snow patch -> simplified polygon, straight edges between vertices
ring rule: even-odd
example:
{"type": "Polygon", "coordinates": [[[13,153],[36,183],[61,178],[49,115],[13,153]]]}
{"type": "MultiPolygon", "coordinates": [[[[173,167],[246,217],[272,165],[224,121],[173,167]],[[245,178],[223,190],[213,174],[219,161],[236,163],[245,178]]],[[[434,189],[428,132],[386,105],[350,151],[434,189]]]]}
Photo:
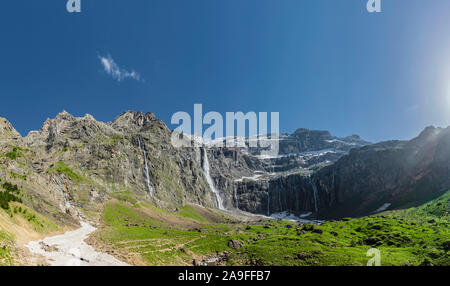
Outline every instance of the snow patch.
{"type": "Polygon", "coordinates": [[[236,179],[235,182],[243,182],[244,180],[248,180],[255,181],[259,179],[262,175],[255,175],[251,177],[245,177],[245,176],[239,179],[236,179]]]}
{"type": "Polygon", "coordinates": [[[303,214],[299,216],[295,216],[295,215],[285,211],[283,212],[271,214],[270,218],[286,220],[295,222],[308,223],[312,223],[319,224],[324,222],[320,220],[312,220],[304,219],[312,214],[310,212],[308,213],[303,214]]]}
{"type": "Polygon", "coordinates": [[[391,205],[391,203],[386,203],[384,204],[379,208],[375,211],[376,213],[384,211],[388,209],[391,205]]]}
{"type": "Polygon", "coordinates": [[[46,238],[42,240],[29,242],[26,246],[32,254],[38,254],[44,256],[49,264],[53,266],[127,266],[129,265],[118,260],[109,254],[98,252],[84,241],[97,228],[86,222],[80,222],[82,227],[76,230],[67,232],[61,235],[46,238]]]}
{"type": "Polygon", "coordinates": [[[261,155],[256,155],[254,156],[261,160],[270,159],[276,159],[294,156],[301,157],[316,157],[323,156],[330,153],[337,153],[346,154],[346,152],[338,150],[330,149],[325,149],[323,150],[313,151],[298,153],[293,153],[274,155],[265,155],[267,154],[261,155]]]}
{"type": "Polygon", "coordinates": [[[286,211],[282,211],[284,212],[274,213],[269,216],[261,215],[254,215],[257,216],[272,219],[278,219],[290,221],[295,222],[299,222],[307,224],[320,224],[324,222],[323,220],[310,220],[305,218],[309,217],[312,213],[310,212],[297,216],[286,211]]]}

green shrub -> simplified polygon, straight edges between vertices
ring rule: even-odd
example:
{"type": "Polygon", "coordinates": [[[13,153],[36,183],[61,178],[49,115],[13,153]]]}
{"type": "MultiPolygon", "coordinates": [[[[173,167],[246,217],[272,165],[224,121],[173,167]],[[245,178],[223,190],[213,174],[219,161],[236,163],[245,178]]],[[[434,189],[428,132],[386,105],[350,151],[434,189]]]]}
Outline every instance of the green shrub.
{"type": "Polygon", "coordinates": [[[21,153],[20,151],[20,148],[18,147],[13,147],[13,150],[5,154],[5,156],[12,160],[15,160],[23,155],[21,153]]]}
{"type": "Polygon", "coordinates": [[[1,186],[1,187],[5,190],[0,192],[0,208],[7,210],[9,210],[9,202],[22,202],[20,198],[17,196],[20,194],[20,190],[18,186],[5,181],[1,186]]]}

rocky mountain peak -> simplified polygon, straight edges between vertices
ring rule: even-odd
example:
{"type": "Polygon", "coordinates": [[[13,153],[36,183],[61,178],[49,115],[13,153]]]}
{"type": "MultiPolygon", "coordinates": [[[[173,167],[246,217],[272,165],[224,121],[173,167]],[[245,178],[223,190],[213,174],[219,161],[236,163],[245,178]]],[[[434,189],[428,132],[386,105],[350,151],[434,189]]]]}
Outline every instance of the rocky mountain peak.
{"type": "Polygon", "coordinates": [[[410,144],[419,146],[427,143],[433,140],[437,140],[435,139],[441,134],[444,129],[439,127],[429,126],[428,126],[415,138],[409,142],[410,144]]]}
{"type": "Polygon", "coordinates": [[[148,112],[144,113],[141,111],[136,112],[134,111],[126,111],[114,119],[110,125],[115,129],[120,130],[127,129],[140,128],[145,126],[151,122],[159,121],[152,112],[148,112]]]}
{"type": "Polygon", "coordinates": [[[303,138],[331,138],[332,136],[329,131],[317,130],[311,130],[304,128],[300,128],[296,130],[293,135],[296,137],[303,138]]]}
{"type": "Polygon", "coordinates": [[[431,136],[438,135],[443,129],[439,127],[429,126],[422,131],[418,137],[427,137],[431,136]]]}
{"type": "Polygon", "coordinates": [[[83,120],[96,121],[96,120],[93,116],[89,114],[85,114],[85,116],[81,118],[83,120]]]}
{"type": "Polygon", "coordinates": [[[343,139],[348,140],[355,140],[353,141],[361,140],[361,137],[359,135],[353,134],[355,135],[348,136],[343,139]]]}
{"type": "Polygon", "coordinates": [[[25,137],[25,141],[30,145],[39,145],[46,144],[45,142],[54,140],[58,136],[65,133],[81,119],[86,119],[93,118],[92,116],[88,115],[82,118],[77,118],[64,110],[57,114],[54,119],[48,118],[43,124],[39,131],[30,131],[28,135],[25,137]]]}
{"type": "Polygon", "coordinates": [[[55,118],[55,119],[70,120],[75,120],[75,117],[69,113],[65,110],[61,111],[63,112],[58,113],[56,117],[55,118]]]}
{"type": "Polygon", "coordinates": [[[41,129],[41,133],[46,133],[44,134],[51,133],[58,134],[73,124],[76,120],[76,118],[72,115],[66,111],[65,110],[61,112],[53,119],[48,118],[44,123],[41,129]]]}
{"type": "Polygon", "coordinates": [[[129,122],[138,126],[144,126],[147,122],[155,120],[156,118],[154,114],[150,112],[144,113],[141,111],[136,111],[138,112],[132,111],[126,111],[114,119],[113,123],[115,123],[121,121],[125,121],[129,122]]]}
{"type": "Polygon", "coordinates": [[[2,117],[0,117],[0,139],[16,139],[21,138],[21,135],[19,134],[8,120],[2,117]]]}

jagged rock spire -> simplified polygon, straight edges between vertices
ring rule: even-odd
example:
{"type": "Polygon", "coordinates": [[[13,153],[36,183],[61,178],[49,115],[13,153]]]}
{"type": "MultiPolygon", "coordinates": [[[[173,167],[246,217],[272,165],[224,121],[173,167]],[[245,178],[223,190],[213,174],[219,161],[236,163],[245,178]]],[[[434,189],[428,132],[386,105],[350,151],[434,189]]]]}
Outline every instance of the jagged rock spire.
{"type": "Polygon", "coordinates": [[[21,138],[21,136],[7,119],[0,117],[0,139],[17,139],[21,138]]]}
{"type": "Polygon", "coordinates": [[[141,127],[145,125],[147,122],[154,121],[156,118],[154,114],[150,112],[144,113],[140,111],[137,112],[133,111],[126,111],[114,119],[113,124],[119,124],[125,122],[134,124],[141,127]]]}

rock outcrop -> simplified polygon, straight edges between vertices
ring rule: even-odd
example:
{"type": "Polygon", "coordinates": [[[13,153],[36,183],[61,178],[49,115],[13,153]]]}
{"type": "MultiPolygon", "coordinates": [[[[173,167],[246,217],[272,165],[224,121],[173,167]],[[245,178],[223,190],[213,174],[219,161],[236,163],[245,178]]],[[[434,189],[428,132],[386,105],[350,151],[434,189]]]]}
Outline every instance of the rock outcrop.
{"type": "Polygon", "coordinates": [[[5,154],[15,148],[20,148],[18,158],[1,158],[4,172],[0,167],[0,177],[23,186],[25,191],[33,197],[42,199],[48,205],[57,206],[62,213],[76,218],[78,209],[98,211],[102,202],[111,198],[126,198],[132,202],[138,199],[146,200],[169,210],[173,210],[188,203],[212,207],[212,196],[201,168],[201,157],[199,148],[174,148],[170,143],[171,132],[163,122],[155,118],[153,114],[127,111],[109,123],[99,122],[90,115],[75,117],[66,112],[59,113],[54,119],[48,119],[39,131],[31,131],[27,137],[23,138],[7,123],[4,133],[9,136],[2,146],[5,154]],[[21,145],[11,139],[16,137],[21,141],[21,145]],[[11,176],[11,170],[20,175],[11,176]],[[148,192],[151,187],[155,192],[148,192]]]}
{"type": "Polygon", "coordinates": [[[8,120],[2,117],[0,117],[0,142],[16,141],[21,141],[21,137],[20,135],[11,124],[8,120]]]}

